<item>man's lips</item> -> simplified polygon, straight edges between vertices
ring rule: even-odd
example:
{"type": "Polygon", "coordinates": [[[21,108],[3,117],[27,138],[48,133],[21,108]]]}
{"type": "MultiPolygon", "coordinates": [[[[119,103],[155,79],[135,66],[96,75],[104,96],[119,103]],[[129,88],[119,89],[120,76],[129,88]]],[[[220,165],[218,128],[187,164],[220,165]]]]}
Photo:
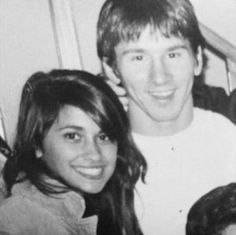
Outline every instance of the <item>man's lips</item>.
{"type": "Polygon", "coordinates": [[[155,97],[159,99],[167,99],[171,97],[175,92],[175,90],[173,89],[169,90],[152,90],[148,92],[150,95],[155,97]]]}

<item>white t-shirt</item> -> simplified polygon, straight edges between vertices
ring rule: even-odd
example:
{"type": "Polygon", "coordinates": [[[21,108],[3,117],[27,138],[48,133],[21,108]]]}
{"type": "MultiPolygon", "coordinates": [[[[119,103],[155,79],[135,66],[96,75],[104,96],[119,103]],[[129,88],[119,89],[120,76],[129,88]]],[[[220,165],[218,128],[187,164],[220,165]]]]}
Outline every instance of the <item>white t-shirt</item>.
{"type": "Polygon", "coordinates": [[[146,184],[143,184],[140,180],[137,184],[137,188],[138,192],[135,196],[135,205],[137,214],[143,231],[145,235],[184,235],[187,214],[191,206],[204,194],[215,187],[236,181],[236,126],[223,116],[210,111],[206,111],[196,108],[194,110],[194,118],[190,126],[186,129],[174,135],[165,137],[151,137],[139,135],[134,133],[133,136],[136,143],[145,157],[148,165],[146,184]]]}

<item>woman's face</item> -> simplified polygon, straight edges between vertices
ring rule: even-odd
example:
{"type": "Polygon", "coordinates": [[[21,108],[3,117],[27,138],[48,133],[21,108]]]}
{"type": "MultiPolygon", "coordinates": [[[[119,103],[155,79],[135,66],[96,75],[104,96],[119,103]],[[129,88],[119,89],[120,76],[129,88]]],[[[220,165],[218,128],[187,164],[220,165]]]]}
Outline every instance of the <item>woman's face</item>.
{"type": "Polygon", "coordinates": [[[116,166],[117,154],[117,143],[111,141],[108,137],[92,119],[83,111],[79,108],[70,105],[66,105],[61,109],[57,118],[49,130],[43,141],[43,153],[42,157],[50,169],[58,176],[63,179],[65,183],[75,189],[77,189],[87,193],[97,193],[101,191],[112,175],[116,166]]]}

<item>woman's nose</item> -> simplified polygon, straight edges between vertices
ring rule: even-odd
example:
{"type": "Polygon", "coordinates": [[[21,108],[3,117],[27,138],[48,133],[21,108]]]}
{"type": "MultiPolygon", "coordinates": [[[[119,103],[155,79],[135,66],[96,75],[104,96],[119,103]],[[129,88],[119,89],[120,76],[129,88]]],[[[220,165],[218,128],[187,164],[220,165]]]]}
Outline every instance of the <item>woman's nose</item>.
{"type": "Polygon", "coordinates": [[[92,160],[96,161],[100,161],[102,158],[102,152],[98,144],[94,141],[90,141],[86,143],[85,152],[86,157],[87,157],[92,160]]]}

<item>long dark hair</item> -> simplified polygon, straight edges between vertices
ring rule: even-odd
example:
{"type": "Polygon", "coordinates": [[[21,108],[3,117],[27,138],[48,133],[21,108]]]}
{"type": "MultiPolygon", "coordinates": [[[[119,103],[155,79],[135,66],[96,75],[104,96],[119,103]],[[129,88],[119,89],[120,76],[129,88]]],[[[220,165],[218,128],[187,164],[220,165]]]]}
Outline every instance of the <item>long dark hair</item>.
{"type": "Polygon", "coordinates": [[[134,191],[136,183],[140,176],[144,180],[146,169],[146,163],[142,155],[135,146],[130,133],[130,126],[125,112],[117,97],[105,82],[100,78],[84,71],[70,70],[54,70],[48,73],[39,72],[32,75],[26,83],[23,89],[20,106],[16,135],[13,149],[15,157],[8,159],[5,165],[3,173],[4,178],[9,195],[11,194],[11,188],[19,180],[27,179],[42,192],[48,195],[60,192],[42,179],[41,175],[45,174],[53,177],[50,171],[42,160],[36,157],[36,150],[42,147],[42,141],[52,125],[58,116],[60,109],[65,105],[73,105],[83,110],[101,129],[113,141],[117,141],[118,145],[118,153],[117,164],[113,175],[106,185],[102,192],[96,195],[84,195],[88,205],[96,206],[96,211],[101,219],[98,226],[99,234],[103,229],[104,215],[109,215],[111,223],[116,230],[121,234],[141,234],[141,233],[134,210],[134,191]]]}

